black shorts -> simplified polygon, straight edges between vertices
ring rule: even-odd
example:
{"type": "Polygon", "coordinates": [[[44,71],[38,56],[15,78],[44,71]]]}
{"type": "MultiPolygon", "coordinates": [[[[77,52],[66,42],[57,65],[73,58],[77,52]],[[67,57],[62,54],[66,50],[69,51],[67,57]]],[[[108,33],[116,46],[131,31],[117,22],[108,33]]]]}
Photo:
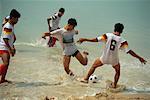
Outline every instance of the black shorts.
{"type": "Polygon", "coordinates": [[[79,52],[79,50],[78,50],[72,55],[71,56],[75,57],[79,52]]]}

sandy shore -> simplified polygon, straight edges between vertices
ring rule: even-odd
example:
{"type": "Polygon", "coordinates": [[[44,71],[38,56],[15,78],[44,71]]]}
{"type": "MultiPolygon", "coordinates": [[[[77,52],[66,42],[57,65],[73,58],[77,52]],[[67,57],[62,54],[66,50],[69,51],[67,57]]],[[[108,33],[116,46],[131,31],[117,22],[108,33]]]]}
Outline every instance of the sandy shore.
{"type": "Polygon", "coordinates": [[[48,97],[48,96],[43,99],[46,100],[150,100],[150,93],[137,93],[133,94],[132,92],[132,94],[128,93],[112,93],[100,92],[102,93],[98,93],[92,96],[87,96],[89,95],[85,96],[79,96],[81,97],[77,96],[72,96],[74,95],[66,97],[66,99],[62,98],[64,99],[57,97],[48,97]]]}
{"type": "Polygon", "coordinates": [[[130,94],[116,93],[97,93],[96,95],[92,96],[81,96],[83,97],[71,96],[66,99],[68,100],[150,100],[150,94],[130,94]]]}

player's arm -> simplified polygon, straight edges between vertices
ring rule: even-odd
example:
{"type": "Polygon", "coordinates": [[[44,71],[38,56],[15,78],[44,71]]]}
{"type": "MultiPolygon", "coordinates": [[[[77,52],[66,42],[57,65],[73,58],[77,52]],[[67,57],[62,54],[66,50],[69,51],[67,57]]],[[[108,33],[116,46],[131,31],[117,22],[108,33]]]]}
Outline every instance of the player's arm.
{"type": "Polygon", "coordinates": [[[76,42],[80,43],[85,42],[98,42],[98,39],[96,38],[89,39],[87,38],[81,38],[76,42]]]}
{"type": "Polygon", "coordinates": [[[50,36],[51,27],[50,24],[50,20],[53,18],[50,17],[46,19],[48,20],[47,21],[49,29],[49,34],[48,32],[44,33],[43,32],[42,38],[45,39],[46,39],[47,36],[50,36]]]}
{"type": "Polygon", "coordinates": [[[50,32],[46,32],[45,34],[44,32],[42,38],[45,39],[46,39],[46,37],[51,35],[51,33],[50,32]]]}
{"type": "Polygon", "coordinates": [[[134,57],[138,59],[139,59],[140,62],[146,64],[146,60],[145,60],[134,52],[133,50],[129,49],[128,42],[127,41],[123,41],[121,44],[120,50],[121,49],[125,50],[126,53],[129,54],[134,57]]]}
{"type": "MultiPolygon", "coordinates": [[[[16,41],[16,35],[14,33],[14,42],[13,43],[17,42],[16,41]]],[[[14,51],[16,54],[16,49],[14,44],[13,47],[14,51]]]]}
{"type": "Polygon", "coordinates": [[[3,38],[4,41],[12,56],[16,55],[15,54],[15,48],[11,48],[11,46],[9,44],[9,39],[7,38],[3,38]]]}
{"type": "Polygon", "coordinates": [[[75,34],[78,35],[79,33],[79,31],[77,30],[75,30],[75,34]]]}
{"type": "Polygon", "coordinates": [[[51,31],[50,20],[51,22],[51,17],[49,18],[47,18],[48,28],[49,26],[49,33],[51,31]]]}
{"type": "Polygon", "coordinates": [[[146,64],[147,61],[145,60],[143,60],[145,59],[141,57],[134,52],[135,51],[129,50],[127,53],[136,58],[139,59],[140,62],[146,64]]]}
{"type": "Polygon", "coordinates": [[[48,36],[55,37],[56,38],[61,35],[61,30],[59,29],[56,30],[51,32],[47,32],[43,34],[42,38],[47,39],[44,37],[48,36]]]}
{"type": "Polygon", "coordinates": [[[85,38],[81,38],[77,41],[78,43],[87,42],[93,42],[106,41],[107,39],[107,38],[106,34],[104,34],[96,38],[89,39],[85,38]]]}

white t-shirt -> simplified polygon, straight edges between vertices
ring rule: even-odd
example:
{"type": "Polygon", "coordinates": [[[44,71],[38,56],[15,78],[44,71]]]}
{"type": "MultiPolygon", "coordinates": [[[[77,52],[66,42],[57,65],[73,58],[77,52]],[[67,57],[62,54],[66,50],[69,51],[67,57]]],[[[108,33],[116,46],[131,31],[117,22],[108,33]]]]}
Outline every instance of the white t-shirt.
{"type": "Polygon", "coordinates": [[[62,28],[61,29],[57,29],[57,30],[51,32],[52,35],[50,36],[57,38],[59,41],[63,49],[63,54],[66,55],[73,55],[77,50],[77,48],[74,42],[74,35],[78,33],[77,32],[76,30],[68,31],[66,29],[62,28]]]}
{"type": "Polygon", "coordinates": [[[2,31],[2,33],[0,39],[0,50],[8,50],[8,49],[3,39],[5,38],[10,39],[8,41],[11,48],[13,48],[13,45],[15,40],[14,27],[8,22],[3,26],[2,31]]]}
{"type": "Polygon", "coordinates": [[[57,30],[51,32],[52,35],[50,36],[57,38],[61,43],[62,44],[65,46],[68,46],[70,44],[74,44],[74,35],[78,32],[74,30],[70,31],[65,30],[67,29],[61,28],[61,29],[57,29],[57,30]]]}
{"type": "Polygon", "coordinates": [[[118,64],[119,62],[118,50],[121,49],[125,51],[126,52],[127,52],[131,49],[129,49],[127,41],[121,37],[116,35],[112,33],[106,33],[99,37],[97,37],[97,40],[100,41],[105,42],[105,44],[106,44],[101,57],[100,56],[100,60],[101,60],[103,64],[109,64],[113,65],[113,66],[118,64]]]}
{"type": "Polygon", "coordinates": [[[59,28],[59,24],[61,17],[58,16],[58,13],[55,13],[54,15],[49,18],[51,18],[50,22],[51,30],[55,30],[59,28]]]}

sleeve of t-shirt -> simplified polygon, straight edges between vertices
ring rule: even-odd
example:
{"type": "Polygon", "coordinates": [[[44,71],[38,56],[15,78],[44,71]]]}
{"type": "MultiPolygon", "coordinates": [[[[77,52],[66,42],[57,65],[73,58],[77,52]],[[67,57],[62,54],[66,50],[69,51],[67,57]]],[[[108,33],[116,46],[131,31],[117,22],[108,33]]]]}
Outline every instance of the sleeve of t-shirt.
{"type": "Polygon", "coordinates": [[[62,37],[62,30],[60,29],[56,29],[58,30],[55,30],[51,32],[51,36],[56,38],[59,39],[62,37]]]}
{"type": "Polygon", "coordinates": [[[2,37],[5,38],[11,39],[11,34],[13,33],[13,29],[9,26],[4,26],[3,29],[3,33],[2,37]]]}
{"type": "Polygon", "coordinates": [[[124,39],[121,43],[120,49],[126,52],[127,53],[130,49],[127,41],[125,40],[124,39]]]}
{"type": "Polygon", "coordinates": [[[76,30],[73,31],[69,34],[76,35],[78,34],[78,31],[76,30]]]}
{"type": "Polygon", "coordinates": [[[55,14],[49,17],[51,18],[49,19],[53,20],[57,19],[58,15],[57,17],[57,14],[55,14]]]}
{"type": "Polygon", "coordinates": [[[62,29],[58,29],[56,30],[51,32],[51,36],[57,38],[59,40],[60,44],[64,50],[63,37],[62,35],[63,31],[62,29]]]}
{"type": "Polygon", "coordinates": [[[105,34],[102,35],[96,38],[97,40],[102,42],[106,42],[107,38],[107,35],[105,34]]]}

